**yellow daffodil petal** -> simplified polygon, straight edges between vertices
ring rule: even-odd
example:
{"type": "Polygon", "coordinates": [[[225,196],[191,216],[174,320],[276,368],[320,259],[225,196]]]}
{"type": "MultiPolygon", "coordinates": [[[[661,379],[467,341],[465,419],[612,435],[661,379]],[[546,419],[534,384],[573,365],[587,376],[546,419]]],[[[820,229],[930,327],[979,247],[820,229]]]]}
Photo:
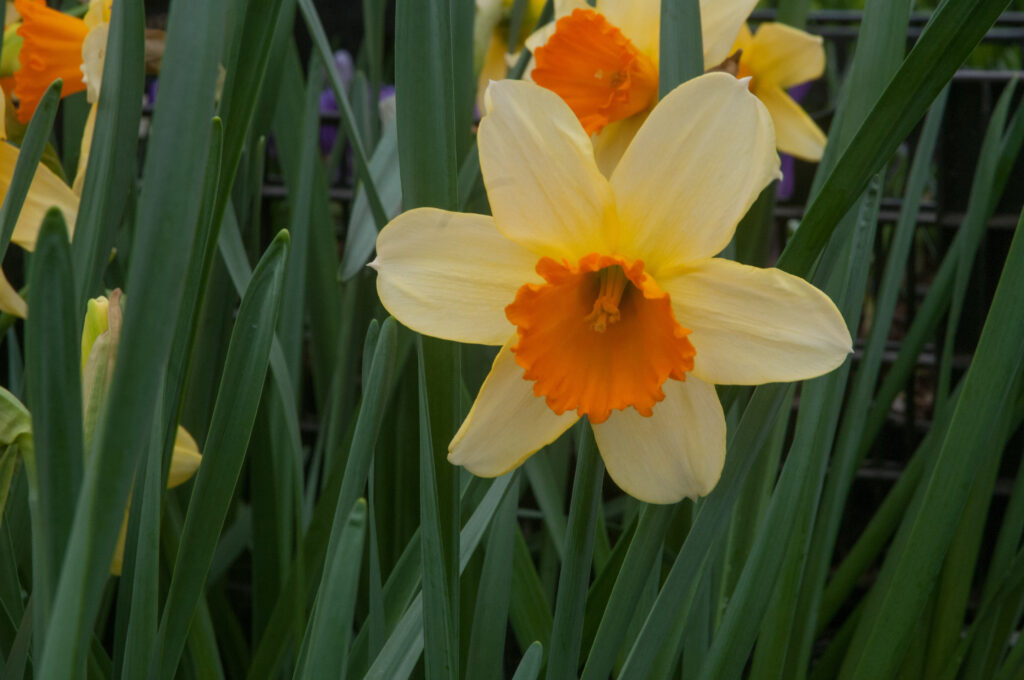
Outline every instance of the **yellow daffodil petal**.
{"type": "Polygon", "coordinates": [[[475,0],[473,35],[474,71],[478,71],[482,65],[489,46],[493,44],[492,36],[496,37],[495,32],[502,16],[502,0],[475,0]]]}
{"type": "Polygon", "coordinates": [[[662,273],[717,254],[729,243],[737,223],[770,180],[780,177],[775,137],[770,116],[761,102],[748,91],[745,82],[724,73],[710,73],[686,82],[667,95],[652,112],[631,143],[611,177],[622,234],[630,239],[619,244],[624,253],[644,261],[646,269],[657,279],[662,273]]]}
{"type": "Polygon", "coordinates": [[[167,488],[174,488],[191,478],[199,466],[202,460],[197,443],[190,433],[179,425],[177,429],[172,456],[171,464],[167,480],[167,488]]]}
{"type": "Polygon", "coordinates": [[[93,103],[90,108],[82,134],[79,157],[75,176],[72,187],[73,192],[76,196],[80,197],[84,188],[84,184],[86,172],[91,151],[91,145],[94,134],[98,103],[93,103]]]}
{"type": "Polygon", "coordinates": [[[828,296],[804,280],[777,269],[761,269],[722,259],[710,259],[675,277],[658,281],[669,294],[677,321],[693,331],[689,337],[696,351],[693,375],[711,383],[753,385],[762,383],[795,381],[818,376],[837,368],[851,351],[851,341],[845,320],[828,296]]]}
{"type": "Polygon", "coordinates": [[[713,386],[688,375],[686,381],[667,380],[663,387],[666,398],[654,406],[652,417],[642,417],[634,408],[614,413],[606,422],[592,426],[595,438],[610,477],[631,496],[650,503],[674,503],[686,497],[694,498],[708,494],[718,481],[724,461],[726,449],[726,424],[722,408],[713,386]]]}
{"type": "Polygon", "coordinates": [[[659,41],[661,0],[598,0],[595,9],[605,15],[609,22],[621,30],[626,37],[644,54],[651,58],[657,65],[659,58],[659,41]]]}
{"type": "MultiPolygon", "coordinates": [[[[24,203],[15,226],[12,241],[27,250],[33,250],[43,218],[50,207],[57,207],[64,215],[68,231],[73,231],[79,200],[67,185],[51,170],[41,163],[37,168],[24,203]]],[[[20,150],[7,143],[0,142],[0,197],[6,196],[20,150]]]]}
{"type": "MultiPolygon", "coordinates": [[[[195,472],[202,460],[195,439],[180,425],[177,430],[170,469],[166,488],[173,488],[187,481],[195,472]]],[[[129,516],[129,510],[126,506],[117,543],[110,567],[111,575],[120,576],[122,572],[129,516]]],[[[129,497],[129,507],[131,502],[129,497]]]]}
{"type": "Polygon", "coordinates": [[[383,229],[377,240],[377,260],[370,265],[378,270],[377,287],[379,296],[386,309],[405,325],[423,334],[469,343],[501,345],[515,332],[505,315],[505,307],[514,300],[519,287],[526,283],[542,281],[534,270],[538,257],[499,234],[491,216],[453,213],[430,208],[420,208],[402,214],[383,229]]]}
{"type": "Polygon", "coordinates": [[[557,94],[531,83],[506,80],[491,83],[486,95],[487,112],[480,124],[478,139],[481,169],[497,228],[505,236],[539,255],[574,261],[591,252],[608,250],[609,215],[613,207],[611,188],[596,166],[591,142],[573,112],[557,94]]]}
{"type": "Polygon", "coordinates": [[[756,66],[757,77],[761,80],[784,89],[821,77],[825,67],[825,54],[822,38],[780,23],[767,23],[760,26],[751,40],[749,58],[756,66]]]}
{"type": "Polygon", "coordinates": [[[771,115],[775,127],[777,148],[781,151],[807,161],[820,161],[827,139],[825,134],[797,102],[792,99],[787,93],[776,87],[765,87],[758,90],[758,95],[771,115]]]}
{"type": "Polygon", "coordinates": [[[598,134],[592,138],[595,157],[599,168],[603,175],[610,177],[621,158],[639,129],[647,119],[649,112],[642,112],[627,118],[610,123],[598,134]]]}
{"type": "Polygon", "coordinates": [[[82,79],[87,89],[87,99],[91,104],[98,101],[101,85],[107,39],[109,31],[109,24],[104,22],[90,29],[82,44],[82,61],[81,70],[83,75],[82,79]]]}
{"type": "Polygon", "coordinates": [[[733,44],[758,0],[701,0],[700,5],[702,32],[702,42],[706,68],[712,68],[718,65],[731,54],[733,44]]]}
{"type": "Polygon", "coordinates": [[[574,411],[556,415],[547,405],[544,398],[533,395],[533,383],[523,379],[523,372],[506,343],[499,352],[466,419],[449,445],[448,461],[463,466],[476,475],[484,477],[499,476],[517,467],[536,451],[555,440],[579,418],[574,411]]]}
{"type": "Polygon", "coordinates": [[[476,105],[479,111],[484,109],[484,96],[489,83],[493,80],[505,79],[507,72],[506,57],[508,44],[495,33],[490,43],[483,58],[477,83],[477,90],[476,105]]]}
{"type": "Polygon", "coordinates": [[[0,312],[11,314],[20,318],[27,318],[28,310],[27,303],[18,293],[9,282],[9,281],[0,269],[0,312]]]}

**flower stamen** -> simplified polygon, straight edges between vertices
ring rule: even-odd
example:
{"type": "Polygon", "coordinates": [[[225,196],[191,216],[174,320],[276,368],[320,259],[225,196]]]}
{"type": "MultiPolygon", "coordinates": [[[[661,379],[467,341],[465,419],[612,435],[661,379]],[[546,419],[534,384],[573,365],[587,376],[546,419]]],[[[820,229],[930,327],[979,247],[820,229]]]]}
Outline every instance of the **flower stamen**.
{"type": "Polygon", "coordinates": [[[583,319],[591,325],[594,331],[601,333],[605,332],[609,324],[617,323],[621,318],[619,304],[628,284],[628,280],[621,266],[615,265],[602,269],[598,274],[600,289],[590,314],[583,319]]]}

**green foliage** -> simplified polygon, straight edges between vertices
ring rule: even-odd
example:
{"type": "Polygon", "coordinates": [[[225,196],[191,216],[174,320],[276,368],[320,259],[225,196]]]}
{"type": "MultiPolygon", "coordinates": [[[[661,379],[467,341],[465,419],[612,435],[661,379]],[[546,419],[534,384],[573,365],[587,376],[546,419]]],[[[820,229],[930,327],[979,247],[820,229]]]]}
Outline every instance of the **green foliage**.
{"type": "MultiPolygon", "coordinates": [[[[856,354],[835,372],[803,383],[720,389],[729,429],[722,479],[706,498],[665,506],[639,503],[607,481],[591,427],[585,420],[517,469],[493,480],[477,478],[446,461],[447,451],[495,354],[483,348],[419,336],[385,314],[369,269],[378,232],[400,211],[420,207],[489,212],[474,131],[474,3],[470,0],[361,0],[356,75],[347,83],[333,58],[327,10],[311,0],[172,2],[153,116],[142,111],[146,18],[142,2],[114,1],[95,128],[75,224],[51,209],[30,252],[13,257],[12,237],[39,163],[74,171],[85,118],[85,97],[60,100],[60,83],[50,84],[24,134],[11,135],[20,150],[0,206],[0,255],[30,308],[27,320],[3,315],[0,426],[0,676],[14,678],[541,678],[930,678],[974,680],[1022,677],[1024,593],[1024,466],[1019,459],[1024,405],[1024,235],[1024,218],[1011,232],[988,230],[993,214],[1021,211],[1017,162],[1024,139],[1024,110],[1015,81],[1003,87],[965,162],[972,169],[954,234],[923,226],[960,93],[951,82],[962,65],[1020,64],[1019,49],[978,43],[1003,12],[1021,1],[780,0],[760,4],[790,26],[814,26],[816,9],[864,9],[853,57],[829,74],[829,141],[804,214],[788,243],[774,241],[774,185],[753,204],[727,254],[805,276],[833,298],[856,340],[856,354]],[[88,298],[116,288],[124,290],[123,318],[112,376],[101,404],[83,415],[82,328],[88,298]],[[935,365],[930,422],[907,441],[895,441],[890,426],[894,408],[916,409],[905,389],[926,363],[935,365]],[[883,498],[860,493],[858,473],[884,450],[899,456],[883,498]],[[172,490],[179,424],[194,435],[203,457],[194,478],[172,490]],[[939,250],[919,297],[906,298],[908,264],[920,265],[925,247],[939,250]],[[335,96],[339,141],[321,150],[321,94],[335,96]],[[908,51],[907,28],[915,13],[929,12],[928,26],[908,51]],[[381,88],[394,80],[398,99],[377,105],[381,88]],[[118,541],[125,541],[121,574],[110,574],[118,541]],[[284,196],[264,191],[279,176],[284,196]]],[[[660,12],[660,94],[703,72],[699,1],[663,0],[660,12]]],[[[515,40],[551,19],[556,5],[515,0],[495,25],[512,78],[527,75],[531,57],[515,40]]]]}

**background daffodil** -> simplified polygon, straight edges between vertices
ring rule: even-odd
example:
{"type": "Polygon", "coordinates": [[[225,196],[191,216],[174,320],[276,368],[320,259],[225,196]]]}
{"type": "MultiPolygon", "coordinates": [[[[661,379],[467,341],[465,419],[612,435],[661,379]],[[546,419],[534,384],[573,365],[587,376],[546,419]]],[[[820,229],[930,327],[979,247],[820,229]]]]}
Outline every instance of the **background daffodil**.
{"type": "MultiPolygon", "coordinates": [[[[656,100],[658,84],[658,44],[660,25],[660,2],[654,1],[624,2],[599,0],[594,9],[582,2],[559,2],[559,19],[533,35],[528,42],[536,57],[531,79],[563,97],[578,116],[588,133],[595,134],[594,143],[600,168],[608,175],[656,100]]],[[[825,134],[784,90],[822,76],[826,59],[821,38],[782,24],[767,23],[752,35],[744,22],[756,3],[745,0],[726,0],[719,2],[700,2],[705,69],[723,69],[741,78],[751,77],[751,91],[764,102],[776,127],[778,149],[806,160],[819,161],[825,145],[825,134]]]]}
{"type": "Polygon", "coordinates": [[[787,94],[786,89],[821,77],[825,67],[825,54],[822,38],[774,21],[760,25],[753,34],[744,23],[734,45],[730,59],[738,77],[750,77],[750,89],[764,103],[772,118],[776,132],[777,147],[781,151],[805,160],[820,161],[826,142],[825,134],[796,101],[787,94]]]}
{"type": "MultiPolygon", "coordinates": [[[[531,79],[563,97],[580,119],[589,134],[596,134],[594,145],[599,167],[608,176],[657,100],[660,20],[660,0],[598,0],[593,8],[582,0],[560,0],[555,2],[556,20],[535,32],[526,42],[535,58],[535,66],[527,71],[531,79]]],[[[701,0],[700,7],[705,69],[715,67],[727,57],[738,33],[757,0],[701,0]]]]}
{"type": "Polygon", "coordinates": [[[528,0],[515,44],[509,49],[510,16],[515,2],[511,0],[476,0],[474,23],[474,73],[478,73],[477,82],[477,106],[483,111],[483,96],[489,81],[504,79],[507,74],[510,58],[514,59],[522,48],[531,31],[539,19],[546,0],[528,0]]]}
{"type": "MultiPolygon", "coordinates": [[[[73,232],[80,198],[66,183],[44,164],[40,163],[37,167],[17,220],[11,241],[26,250],[33,252],[42,221],[49,208],[56,207],[63,213],[69,234],[73,232]]],[[[20,152],[18,148],[6,141],[6,109],[3,93],[0,91],[0,200],[6,197],[20,152]]],[[[22,318],[26,317],[28,312],[27,304],[0,271],[0,310],[22,318]]]]}
{"type": "MultiPolygon", "coordinates": [[[[101,413],[116,361],[122,323],[121,290],[114,290],[109,299],[103,296],[89,300],[82,335],[82,354],[83,422],[86,441],[90,441],[101,413]]],[[[174,488],[191,478],[201,462],[201,455],[197,444],[192,435],[179,425],[176,432],[167,484],[167,488],[174,488]]],[[[121,575],[129,514],[126,507],[118,540],[110,567],[111,575],[121,575]]]]}
{"type": "Polygon", "coordinates": [[[479,134],[480,163],[494,217],[418,209],[402,214],[381,231],[377,244],[378,293],[385,307],[399,320],[421,333],[463,342],[503,345],[467,418],[450,444],[449,460],[485,477],[503,474],[561,434],[581,416],[588,416],[608,472],[620,487],[641,500],[663,504],[709,493],[717,482],[725,455],[725,420],[713,384],[753,384],[811,378],[838,367],[852,348],[845,321],[828,297],[803,280],[775,269],[760,269],[713,257],[729,243],[737,223],[764,187],[778,176],[779,163],[770,116],[744,84],[728,74],[712,73],[690,81],[670,93],[647,118],[610,178],[603,177],[594,160],[590,139],[569,107],[554,93],[529,83],[502,80],[491,85],[479,134]]]}

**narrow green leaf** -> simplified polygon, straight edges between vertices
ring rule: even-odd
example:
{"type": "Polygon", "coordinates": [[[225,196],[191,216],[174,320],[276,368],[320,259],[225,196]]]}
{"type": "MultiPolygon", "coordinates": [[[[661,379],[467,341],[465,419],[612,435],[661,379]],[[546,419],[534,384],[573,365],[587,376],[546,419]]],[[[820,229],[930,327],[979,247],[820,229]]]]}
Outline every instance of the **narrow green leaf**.
{"type": "Polygon", "coordinates": [[[2,260],[10,243],[19,215],[38,167],[52,129],[63,83],[59,79],[50,84],[39,103],[30,121],[20,148],[14,170],[0,208],[0,260],[2,260]]]}
{"type": "Polygon", "coordinates": [[[591,571],[597,514],[600,510],[600,492],[604,471],[589,424],[585,422],[578,427],[577,461],[569,514],[565,553],[561,568],[546,677],[550,680],[578,677],[578,670],[583,629],[583,618],[587,588],[591,571]]]}
{"type": "Polygon", "coordinates": [[[704,73],[705,67],[703,53],[699,0],[662,0],[661,5],[659,53],[659,96],[664,97],[677,86],[704,73]]]}
{"type": "Polygon", "coordinates": [[[808,208],[795,237],[788,243],[778,263],[779,268],[801,275],[807,272],[842,217],[862,193],[873,175],[883,167],[899,144],[911,131],[966,57],[996,20],[1007,5],[1007,0],[966,0],[942,3],[932,16],[925,30],[836,163],[813,203],[808,208]]]}
{"type": "Polygon", "coordinates": [[[172,338],[163,324],[169,310],[177,311],[185,285],[181,275],[190,254],[200,206],[195,199],[202,189],[209,142],[209,111],[213,108],[224,11],[222,4],[182,0],[171,7],[161,77],[161,97],[154,113],[138,210],[138,223],[147,226],[134,234],[125,290],[131,302],[125,316],[117,364],[108,394],[106,414],[97,431],[93,451],[88,464],[54,604],[63,615],[47,630],[48,644],[39,666],[40,678],[68,678],[85,662],[90,633],[120,527],[137,459],[148,444],[172,338]]]}
{"type": "Polygon", "coordinates": [[[647,579],[650,564],[657,562],[656,558],[659,552],[672,515],[672,508],[668,506],[645,505],[635,533],[604,612],[582,675],[583,680],[608,677],[620,647],[625,637],[637,599],[647,579]]]}
{"type": "Polygon", "coordinates": [[[806,668],[809,661],[822,593],[845,503],[859,461],[860,441],[881,363],[905,270],[905,265],[916,227],[917,215],[925,184],[930,175],[932,159],[949,91],[947,87],[939,97],[927,116],[911,169],[899,219],[892,237],[884,275],[877,296],[870,336],[854,377],[850,396],[846,404],[833,458],[806,562],[807,570],[801,595],[800,614],[787,662],[793,667],[806,668]]]}
{"type": "MultiPolygon", "coordinates": [[[[399,680],[409,677],[416,665],[423,650],[423,601],[421,593],[415,597],[400,619],[379,655],[365,675],[365,680],[399,680]]],[[[460,550],[459,570],[464,569],[485,534],[490,521],[511,484],[513,474],[507,474],[493,481],[484,497],[462,529],[459,542],[460,550]]]]}
{"type": "MultiPolygon", "coordinates": [[[[445,547],[446,522],[439,497],[437,466],[450,466],[444,458],[436,455],[432,433],[431,410],[428,392],[424,347],[422,341],[417,343],[419,424],[419,445],[421,545],[424,654],[426,677],[436,679],[457,677],[459,671],[458,646],[457,595],[458,581],[450,582],[447,569],[448,557],[445,547]]],[[[447,377],[435,375],[435,379],[443,381],[447,377]]]]}
{"type": "Polygon", "coordinates": [[[502,677],[503,660],[508,623],[508,613],[511,591],[516,515],[519,499],[519,475],[515,475],[513,482],[497,510],[490,526],[472,622],[465,676],[469,679],[502,677]]]}
{"type": "Polygon", "coordinates": [[[256,269],[242,300],[228,352],[209,432],[206,439],[204,460],[198,472],[169,589],[167,604],[162,616],[157,647],[150,668],[150,676],[171,678],[177,666],[188,629],[199,600],[240,471],[265,379],[273,334],[280,302],[289,241],[287,232],[281,232],[268,248],[256,269]]]}
{"type": "Polygon", "coordinates": [[[29,398],[27,405],[31,413],[35,455],[24,457],[29,472],[30,500],[33,504],[33,599],[36,609],[34,620],[36,654],[43,648],[59,572],[71,530],[75,504],[83,471],[83,450],[80,328],[76,320],[70,246],[62,212],[51,208],[41,226],[29,275],[29,301],[31,312],[26,324],[26,378],[29,398]]]}
{"type": "Polygon", "coordinates": [[[559,554],[560,558],[564,559],[564,554],[567,526],[567,520],[563,509],[565,505],[564,490],[559,484],[551,467],[550,456],[540,455],[534,455],[529,458],[523,466],[533,494],[537,501],[543,516],[545,526],[559,554]]]}
{"type": "Polygon", "coordinates": [[[314,606],[295,677],[316,679],[336,675],[343,678],[356,600],[366,519],[366,502],[361,499],[353,507],[346,521],[338,523],[332,532],[332,544],[328,549],[329,556],[314,606]]]}
{"type": "Polygon", "coordinates": [[[539,641],[535,641],[528,648],[514,674],[512,680],[536,680],[540,672],[544,655],[542,646],[539,641]]]}
{"type": "Polygon", "coordinates": [[[646,678],[659,650],[672,633],[673,626],[685,615],[696,594],[705,567],[716,543],[724,531],[747,474],[764,442],[775,427],[775,419],[787,411],[781,407],[791,401],[793,387],[789,385],[765,385],[755,389],[738,427],[730,431],[726,458],[721,478],[716,488],[703,503],[700,511],[624,664],[619,677],[623,680],[646,678]]]}
{"type": "MultiPolygon", "coordinates": [[[[356,170],[366,193],[370,208],[379,229],[387,222],[386,214],[371,173],[363,139],[358,135],[353,112],[334,60],[332,51],[312,0],[298,0],[298,4],[314,42],[315,47],[327,70],[327,75],[339,107],[340,119],[344,133],[352,147],[356,170]]],[[[401,87],[403,92],[411,91],[401,87]]]]}
{"type": "Polygon", "coordinates": [[[922,488],[920,501],[905,522],[893,545],[877,582],[868,598],[865,611],[855,634],[840,678],[877,678],[887,675],[899,660],[898,653],[906,642],[933,585],[980,461],[961,455],[963,451],[991,431],[1020,365],[1019,339],[1024,333],[1024,310],[1015,299],[1024,282],[1024,222],[1023,218],[1018,226],[974,359],[965,379],[965,385],[934,469],[922,488]]]}
{"type": "MultiPolygon", "coordinates": [[[[384,118],[381,137],[369,161],[370,172],[378,189],[386,217],[393,218],[400,210],[402,199],[395,118],[384,118]]],[[[357,188],[349,220],[342,260],[341,273],[342,280],[349,280],[365,266],[374,250],[378,229],[370,211],[366,192],[361,183],[357,188]]]]}
{"type": "MultiPolygon", "coordinates": [[[[960,645],[965,627],[968,602],[979,557],[981,545],[1000,466],[1010,435],[1017,430],[1024,415],[1023,402],[1018,397],[1016,407],[1004,408],[990,439],[985,445],[994,450],[980,466],[944,562],[934,597],[934,608],[929,626],[920,626],[927,639],[927,651],[924,661],[924,676],[937,678],[944,674],[953,678],[962,661],[966,648],[960,645]]],[[[1023,381],[1018,377],[1018,385],[1013,391],[1020,396],[1023,381]]]]}
{"type": "Polygon", "coordinates": [[[143,96],[145,59],[145,8],[138,3],[120,3],[112,7],[105,52],[102,86],[96,107],[94,128],[85,175],[72,245],[77,296],[81,310],[85,301],[96,292],[120,226],[138,170],[138,133],[141,116],[140,102],[143,96]]]}
{"type": "Polygon", "coordinates": [[[510,607],[510,620],[521,649],[527,650],[533,641],[550,640],[553,623],[551,609],[538,575],[520,527],[517,526],[513,559],[512,596],[510,607]]]}

